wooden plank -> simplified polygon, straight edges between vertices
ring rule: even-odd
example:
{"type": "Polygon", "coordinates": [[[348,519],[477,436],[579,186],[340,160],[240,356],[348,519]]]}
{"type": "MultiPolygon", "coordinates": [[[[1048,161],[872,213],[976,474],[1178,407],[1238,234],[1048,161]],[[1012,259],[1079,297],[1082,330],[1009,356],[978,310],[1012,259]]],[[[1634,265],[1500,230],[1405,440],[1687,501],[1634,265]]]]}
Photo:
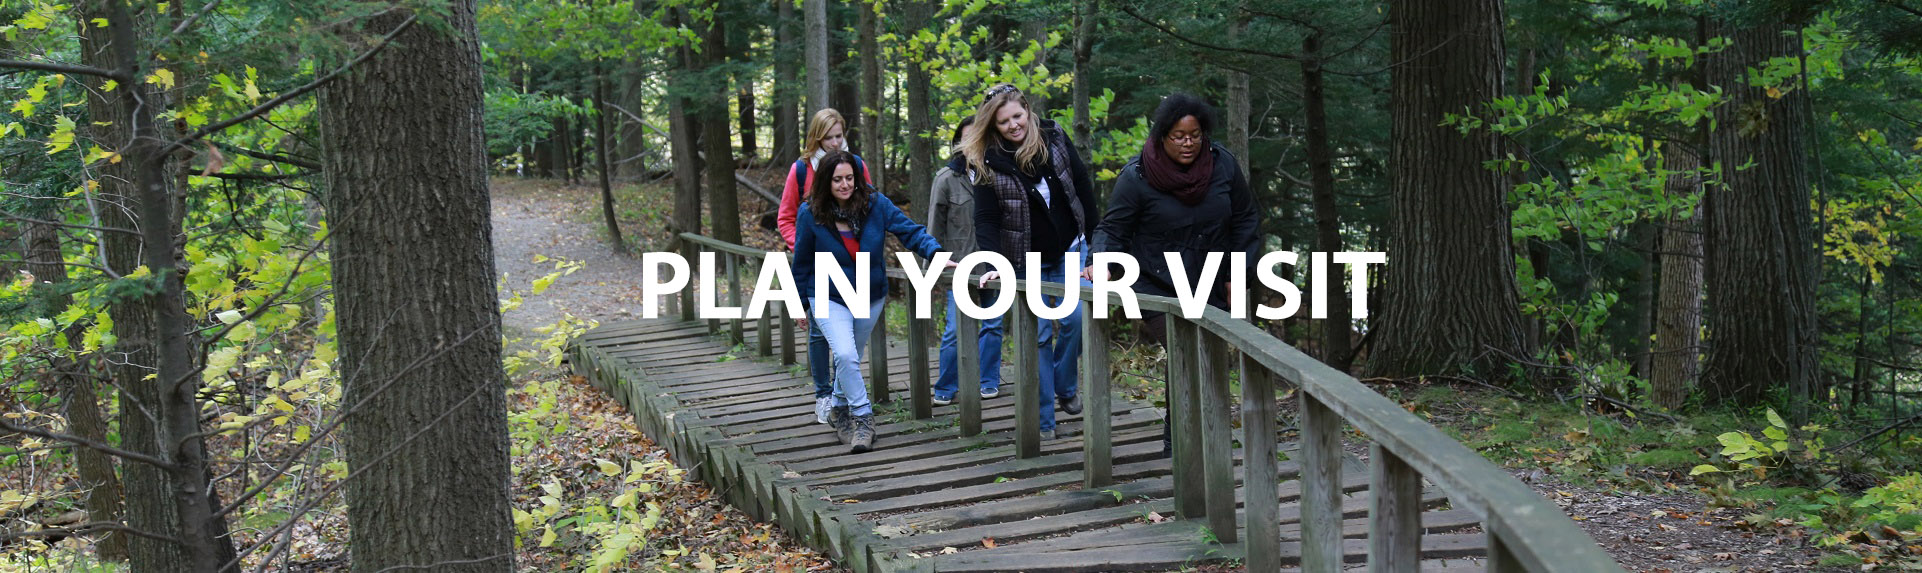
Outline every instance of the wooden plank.
{"type": "MultiPolygon", "coordinates": [[[[982,430],[981,400],[979,395],[982,368],[998,368],[999,365],[983,365],[980,361],[979,336],[982,321],[957,311],[957,393],[955,397],[959,406],[959,432],[962,437],[978,435],[982,430]]],[[[956,292],[956,296],[973,296],[972,289],[964,292],[956,292]]]]}
{"type": "Polygon", "coordinates": [[[1374,443],[1371,449],[1370,464],[1373,470],[1371,523],[1369,563],[1371,570],[1389,572],[1411,572],[1419,568],[1419,552],[1421,535],[1420,516],[1421,475],[1397,456],[1379,443],[1374,443]]]}
{"type": "Polygon", "coordinates": [[[1340,419],[1318,400],[1306,392],[1300,392],[1299,424],[1301,433],[1300,451],[1303,467],[1304,494],[1301,503],[1303,534],[1299,547],[1302,555],[1301,570],[1313,573],[1331,573],[1341,570],[1339,511],[1341,493],[1336,485],[1340,469],[1340,419]]]}
{"type": "MultiPolygon", "coordinates": [[[[728,295],[727,299],[730,307],[739,308],[743,305],[739,256],[730,254],[723,254],[727,275],[728,295]]],[[[746,340],[743,319],[735,318],[730,320],[731,330],[731,343],[737,345],[744,344],[746,340]]]]}
{"type": "Polygon", "coordinates": [[[780,365],[787,366],[795,364],[796,340],[795,332],[796,328],[790,321],[792,317],[788,316],[786,304],[774,305],[775,321],[775,327],[779,328],[780,336],[780,365]]]}
{"type": "MultiPolygon", "coordinates": [[[[1242,406],[1243,436],[1242,444],[1248,459],[1275,459],[1277,447],[1274,440],[1265,438],[1274,435],[1277,429],[1274,379],[1267,369],[1252,361],[1242,359],[1240,371],[1243,393],[1242,406]]],[[[1268,488],[1254,487],[1248,489],[1243,529],[1246,533],[1245,561],[1249,571],[1271,571],[1280,568],[1278,504],[1280,496],[1271,496],[1268,488]]],[[[1243,483],[1256,484],[1275,483],[1279,477],[1268,464],[1244,464],[1246,473],[1243,483]]]]}
{"type": "MultiPolygon", "coordinates": [[[[928,456],[869,466],[851,468],[835,471],[806,474],[813,486],[828,486],[906,476],[921,476],[951,469],[1003,462],[1011,460],[1011,452],[1005,448],[990,447],[935,456],[928,456]]],[[[1080,444],[1072,439],[1054,441],[1043,444],[1040,452],[1044,455],[1080,452],[1080,444]]],[[[1146,434],[1137,433],[1131,436],[1133,443],[1148,442],[1146,434]]]]}
{"type": "Polygon", "coordinates": [[[1008,335],[1014,340],[1014,366],[1012,390],[1015,394],[1016,414],[1016,454],[1018,458],[1030,458],[1039,455],[1040,445],[1039,408],[1053,408],[1054,404],[1040,404],[1038,389],[1041,382],[1039,372],[1038,323],[1023,297],[1016,293],[1011,311],[1004,319],[1004,324],[1013,323],[1008,335]]]}
{"type": "Polygon", "coordinates": [[[932,389],[929,360],[930,333],[932,320],[917,319],[910,316],[908,320],[909,325],[908,348],[910,402],[912,416],[917,419],[928,419],[933,416],[932,389]]]}
{"type": "Polygon", "coordinates": [[[1233,495],[1235,490],[1232,461],[1233,437],[1230,426],[1233,409],[1231,401],[1229,373],[1238,365],[1230,362],[1229,349],[1225,342],[1211,333],[1198,332],[1200,349],[1197,380],[1200,390],[1202,438],[1201,456],[1207,524],[1214,537],[1223,543],[1235,543],[1238,539],[1238,524],[1235,520],[1233,495]]]}
{"type": "MultiPolygon", "coordinates": [[[[1079,450],[1073,452],[1017,459],[962,468],[828,487],[827,492],[836,499],[850,498],[855,499],[881,498],[935,490],[940,488],[972,485],[991,482],[998,478],[1018,479],[1043,474],[1079,468],[1080,462],[1079,450]]],[[[1115,449],[1117,459],[1133,462],[1151,459],[1159,454],[1159,444],[1139,444],[1115,449]]]]}
{"type": "MultiPolygon", "coordinates": [[[[758,314],[755,331],[757,343],[756,354],[761,357],[770,357],[773,353],[772,321],[773,323],[771,308],[764,308],[758,314]]],[[[769,307],[775,304],[768,304],[769,307]]]]}
{"type": "Polygon", "coordinates": [[[1169,397],[1167,405],[1173,426],[1172,433],[1176,499],[1180,516],[1195,519],[1205,514],[1206,509],[1201,457],[1201,426],[1197,379],[1198,375],[1198,329],[1190,322],[1171,314],[1166,316],[1169,397]]]}
{"type": "Polygon", "coordinates": [[[1112,426],[1111,362],[1109,353],[1110,325],[1108,321],[1095,319],[1088,302],[1083,304],[1083,312],[1081,385],[1080,394],[1083,399],[1084,417],[1083,432],[1084,488],[1092,489],[1112,484],[1112,426]]]}
{"type": "Polygon", "coordinates": [[[1508,545],[1495,530],[1491,529],[1486,532],[1487,556],[1487,571],[1491,573],[1521,573],[1527,570],[1513,552],[1508,545]]]}

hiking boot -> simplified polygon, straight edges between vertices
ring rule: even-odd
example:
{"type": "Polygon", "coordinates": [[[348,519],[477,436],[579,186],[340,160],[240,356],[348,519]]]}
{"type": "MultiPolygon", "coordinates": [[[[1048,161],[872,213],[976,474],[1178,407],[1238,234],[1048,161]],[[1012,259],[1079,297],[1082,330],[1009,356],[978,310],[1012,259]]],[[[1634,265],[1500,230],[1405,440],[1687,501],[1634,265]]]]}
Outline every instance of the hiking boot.
{"type": "Polygon", "coordinates": [[[851,443],[853,429],[848,406],[836,406],[831,409],[829,416],[829,424],[834,430],[839,441],[844,444],[851,443]]]}
{"type": "Polygon", "coordinates": [[[875,436],[875,430],[873,424],[873,415],[854,416],[850,423],[852,431],[851,453],[864,453],[872,450],[875,436]]]}
{"type": "Polygon", "coordinates": [[[953,397],[948,397],[934,396],[931,403],[936,406],[944,406],[952,404],[954,399],[953,397]]]}
{"type": "Polygon", "coordinates": [[[833,400],[831,396],[817,397],[814,410],[816,417],[817,423],[824,424],[828,424],[830,412],[833,408],[833,400]]]}
{"type": "Polygon", "coordinates": [[[1080,397],[1078,394],[1065,400],[1058,400],[1059,410],[1070,415],[1079,415],[1083,410],[1080,397]]]}
{"type": "Polygon", "coordinates": [[[980,395],[983,400],[995,398],[999,395],[998,389],[991,388],[981,390],[980,395]]]}

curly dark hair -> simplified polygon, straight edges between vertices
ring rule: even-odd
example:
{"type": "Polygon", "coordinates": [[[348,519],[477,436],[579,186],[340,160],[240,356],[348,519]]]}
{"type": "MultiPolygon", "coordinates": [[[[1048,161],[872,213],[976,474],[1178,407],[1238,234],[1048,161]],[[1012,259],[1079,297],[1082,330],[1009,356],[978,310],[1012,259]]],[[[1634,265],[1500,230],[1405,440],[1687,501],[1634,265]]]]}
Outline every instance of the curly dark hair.
{"type": "Polygon", "coordinates": [[[858,228],[868,210],[870,195],[875,192],[862,175],[860,165],[852,153],[843,150],[828,153],[818,161],[813,173],[809,200],[810,211],[818,224],[830,224],[840,221],[858,228]],[[832,194],[833,173],[843,164],[847,165],[854,171],[855,187],[847,205],[837,206],[832,194]],[[842,221],[835,213],[847,214],[855,220],[842,221]],[[819,191],[822,195],[811,195],[819,191]]]}
{"type": "Polygon", "coordinates": [[[1184,93],[1175,93],[1164,98],[1153,113],[1149,137],[1150,141],[1159,141],[1165,138],[1181,118],[1188,116],[1194,116],[1199,125],[1204,136],[1210,136],[1214,133],[1215,123],[1215,109],[1200,97],[1184,93]]]}

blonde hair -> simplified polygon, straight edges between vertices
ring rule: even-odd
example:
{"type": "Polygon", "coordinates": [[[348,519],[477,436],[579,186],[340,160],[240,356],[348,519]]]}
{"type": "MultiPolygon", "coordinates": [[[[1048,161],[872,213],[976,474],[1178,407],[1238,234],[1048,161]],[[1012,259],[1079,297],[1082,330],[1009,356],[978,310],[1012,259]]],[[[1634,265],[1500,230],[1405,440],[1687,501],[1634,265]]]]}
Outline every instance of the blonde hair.
{"type": "Polygon", "coordinates": [[[983,176],[990,172],[985,162],[985,156],[990,145],[1001,145],[1003,140],[996,126],[996,116],[1001,108],[1010,103],[1018,104],[1026,111],[1027,135],[1015,153],[1016,164],[1026,172],[1041,163],[1047,152],[1045,138],[1035,117],[1021,93],[1011,87],[991,89],[992,95],[986,98],[978,107],[972,124],[965,128],[953,151],[965,157],[970,167],[983,176]]]}
{"type": "MultiPolygon", "coordinates": [[[[812,158],[815,153],[821,149],[821,141],[836,124],[843,127],[845,136],[846,123],[842,115],[836,110],[832,108],[823,108],[815,113],[812,117],[807,134],[808,138],[804,145],[800,159],[806,160],[812,158]]],[[[843,150],[847,147],[844,143],[843,150]]]]}

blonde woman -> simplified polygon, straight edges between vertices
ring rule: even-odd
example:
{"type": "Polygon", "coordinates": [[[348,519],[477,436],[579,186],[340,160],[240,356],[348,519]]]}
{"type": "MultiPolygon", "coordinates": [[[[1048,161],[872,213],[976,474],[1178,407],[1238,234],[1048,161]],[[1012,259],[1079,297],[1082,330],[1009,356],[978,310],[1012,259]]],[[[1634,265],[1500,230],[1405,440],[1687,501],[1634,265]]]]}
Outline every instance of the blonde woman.
{"type": "MultiPolygon", "coordinates": [[[[1041,253],[1041,280],[1079,285],[1090,236],[1098,219],[1090,173],[1066,133],[1052,121],[1034,117],[1019,90],[1006,84],[990,89],[956,147],[973,175],[974,216],[977,250],[996,251],[1013,263],[1016,272],[1025,276],[1026,253],[1041,253]]],[[[1064,319],[1039,322],[1040,428],[1045,439],[1057,438],[1054,410],[1058,408],[1072,416],[1081,413],[1081,402],[1077,390],[1082,315],[1078,307],[1064,319]]],[[[1049,305],[1059,304],[1058,297],[1045,297],[1049,305]]]]}
{"type": "MultiPolygon", "coordinates": [[[[821,159],[830,153],[844,151],[846,147],[845,120],[839,112],[831,108],[823,108],[814,114],[809,124],[808,135],[801,157],[793,164],[786,180],[777,214],[777,227],[790,251],[795,247],[797,214],[802,203],[808,199],[813,186],[815,169],[821,159]]],[[[815,414],[817,423],[828,424],[834,390],[831,380],[832,373],[829,368],[830,350],[828,342],[819,329],[810,323],[809,332],[808,363],[815,388],[815,414]]],[[[853,168],[866,186],[872,187],[872,180],[867,169],[859,156],[853,156],[853,168]]]]}

